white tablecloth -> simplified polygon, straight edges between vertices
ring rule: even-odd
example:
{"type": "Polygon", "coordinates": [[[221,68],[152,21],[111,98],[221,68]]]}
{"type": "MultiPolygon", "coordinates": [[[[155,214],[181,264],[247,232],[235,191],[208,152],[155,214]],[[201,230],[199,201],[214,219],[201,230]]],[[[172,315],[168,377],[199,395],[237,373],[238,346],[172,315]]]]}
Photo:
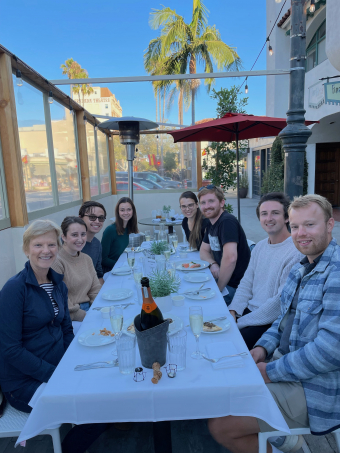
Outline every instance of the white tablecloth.
{"type": "MultiPolygon", "coordinates": [[[[165,373],[157,385],[151,384],[152,370],[147,370],[146,380],[137,383],[133,381],[133,375],[122,375],[117,368],[74,371],[76,365],[102,360],[112,360],[113,344],[99,347],[86,347],[79,344],[76,338],[83,332],[91,328],[111,328],[109,320],[101,317],[100,311],[90,310],[87,314],[78,333],[48,383],[40,387],[32,401],[33,409],[17,442],[36,436],[43,430],[64,423],[81,424],[95,422],[137,422],[209,418],[229,415],[258,417],[277,429],[288,432],[288,428],[250,355],[244,359],[244,367],[221,370],[213,370],[211,363],[204,360],[195,360],[190,357],[191,352],[195,350],[195,340],[189,327],[186,328],[188,334],[187,349],[187,369],[177,373],[176,379],[169,379],[165,373]]],[[[230,314],[211,274],[208,268],[205,273],[212,277],[205,285],[214,289],[217,295],[213,298],[202,301],[185,299],[185,306],[175,307],[166,316],[176,315],[181,317],[185,325],[189,324],[189,305],[202,305],[204,317],[212,318],[218,316],[227,315],[231,322],[231,327],[228,331],[213,335],[205,334],[200,335],[200,347],[204,353],[207,342],[232,341],[238,352],[248,351],[233,319],[230,314]]],[[[136,302],[123,311],[125,319],[132,318],[139,313],[141,308],[135,300],[137,295],[134,281],[125,276],[114,276],[110,274],[92,306],[109,306],[113,304],[102,299],[101,293],[114,288],[130,288],[134,290],[134,295],[123,302],[136,302]]],[[[183,280],[184,273],[178,272],[182,280],[180,292],[199,286],[183,280]]],[[[118,261],[117,266],[127,261],[125,252],[118,261]]],[[[191,259],[198,259],[198,251],[187,255],[191,259]]],[[[137,347],[137,359],[136,366],[141,365],[137,347]]],[[[136,263],[141,254],[136,254],[136,263]]]]}

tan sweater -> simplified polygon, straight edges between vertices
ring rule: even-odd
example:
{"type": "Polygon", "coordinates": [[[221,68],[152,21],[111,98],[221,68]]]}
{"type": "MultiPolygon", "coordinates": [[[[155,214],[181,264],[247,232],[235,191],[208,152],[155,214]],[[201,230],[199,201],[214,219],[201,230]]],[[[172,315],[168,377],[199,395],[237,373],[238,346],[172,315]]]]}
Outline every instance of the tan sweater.
{"type": "Polygon", "coordinates": [[[92,260],[88,255],[80,252],[79,255],[72,256],[62,248],[61,248],[56,260],[52,266],[55,271],[60,274],[64,274],[64,281],[68,289],[68,304],[71,320],[78,321],[82,321],[86,315],[85,311],[81,309],[79,303],[88,302],[92,303],[100,290],[101,286],[94,268],[92,260]]]}

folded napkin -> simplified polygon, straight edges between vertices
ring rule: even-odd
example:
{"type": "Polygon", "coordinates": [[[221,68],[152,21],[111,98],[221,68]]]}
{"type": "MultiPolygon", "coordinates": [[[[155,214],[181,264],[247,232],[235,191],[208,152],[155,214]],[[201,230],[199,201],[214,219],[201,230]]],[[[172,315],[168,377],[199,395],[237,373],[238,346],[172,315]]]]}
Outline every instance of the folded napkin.
{"type": "Polygon", "coordinates": [[[152,222],[157,223],[158,223],[162,220],[158,218],[159,219],[152,219],[152,222]]]}
{"type": "MultiPolygon", "coordinates": [[[[206,345],[207,357],[217,359],[226,355],[230,355],[238,353],[233,343],[229,341],[222,342],[213,342],[206,345]]],[[[231,357],[229,358],[225,358],[216,363],[211,363],[211,364],[215,370],[234,367],[244,367],[243,357],[231,357]]]]}
{"type": "Polygon", "coordinates": [[[121,266],[119,267],[114,267],[111,271],[112,274],[120,275],[129,272],[131,272],[131,270],[129,266],[121,266]]]}
{"type": "Polygon", "coordinates": [[[166,222],[170,223],[181,224],[182,222],[182,220],[180,219],[178,219],[174,221],[170,219],[166,218],[166,222]]]}

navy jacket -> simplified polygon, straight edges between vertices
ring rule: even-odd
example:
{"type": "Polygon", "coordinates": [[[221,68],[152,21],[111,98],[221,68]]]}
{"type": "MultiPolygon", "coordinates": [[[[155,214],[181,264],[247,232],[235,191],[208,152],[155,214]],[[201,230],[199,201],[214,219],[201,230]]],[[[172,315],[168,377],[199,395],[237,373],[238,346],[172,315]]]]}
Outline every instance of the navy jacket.
{"type": "Polygon", "coordinates": [[[63,281],[63,276],[50,269],[48,275],[54,286],[52,295],[59,308],[59,313],[55,319],[51,301],[46,291],[40,287],[28,260],[23,270],[6,283],[0,293],[0,384],[3,391],[8,392],[21,388],[33,378],[43,383],[48,381],[72,340],[74,336],[67,303],[68,297],[68,289],[63,281]]]}

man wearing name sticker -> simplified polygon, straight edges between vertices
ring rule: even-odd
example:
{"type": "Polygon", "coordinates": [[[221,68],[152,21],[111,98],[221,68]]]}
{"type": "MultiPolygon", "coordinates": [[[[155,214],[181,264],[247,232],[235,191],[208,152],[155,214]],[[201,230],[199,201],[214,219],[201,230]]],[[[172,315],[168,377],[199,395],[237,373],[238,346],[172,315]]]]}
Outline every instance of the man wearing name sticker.
{"type": "MultiPolygon", "coordinates": [[[[334,224],[331,205],[324,197],[317,195],[308,195],[296,198],[290,205],[289,212],[292,239],[296,247],[305,257],[292,268],[281,294],[281,314],[250,352],[267,386],[287,423],[290,428],[310,428],[313,435],[325,435],[340,427],[340,287],[340,248],[332,235],[334,224]]],[[[228,416],[209,420],[209,429],[216,441],[234,453],[258,453],[258,432],[272,432],[273,428],[262,420],[244,416],[228,416]]],[[[296,452],[302,447],[302,436],[270,437],[267,447],[267,453],[296,452]]]]}
{"type": "Polygon", "coordinates": [[[198,197],[203,215],[210,220],[210,224],[207,226],[200,251],[200,258],[208,262],[212,274],[217,281],[217,284],[222,294],[227,293],[224,298],[228,306],[229,305],[246,270],[250,259],[250,252],[244,231],[236,218],[224,210],[225,199],[223,191],[219,188],[213,185],[209,185],[200,189],[198,193],[198,197]]]}

